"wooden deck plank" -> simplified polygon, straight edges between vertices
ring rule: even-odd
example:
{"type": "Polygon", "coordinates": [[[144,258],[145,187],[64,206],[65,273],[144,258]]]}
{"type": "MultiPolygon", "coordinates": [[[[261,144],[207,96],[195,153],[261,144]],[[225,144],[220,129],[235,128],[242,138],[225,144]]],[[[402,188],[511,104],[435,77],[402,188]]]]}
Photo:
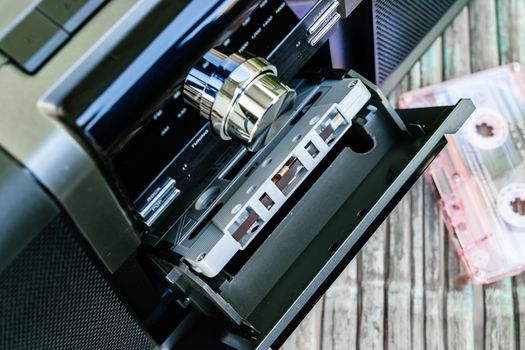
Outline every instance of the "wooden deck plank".
{"type": "MultiPolygon", "coordinates": [[[[425,293],[424,284],[425,268],[424,253],[424,224],[425,218],[424,183],[425,179],[422,178],[418,180],[410,191],[410,198],[412,207],[411,228],[412,250],[411,254],[412,282],[411,305],[411,323],[412,334],[411,345],[412,349],[425,349],[425,293]]],[[[418,61],[409,72],[409,89],[415,89],[421,86],[421,63],[418,61]]]]}
{"type": "MultiPolygon", "coordinates": [[[[443,234],[435,199],[431,195],[431,187],[425,183],[425,192],[424,215],[425,219],[424,230],[425,280],[425,336],[427,349],[445,349],[446,329],[444,310],[445,310],[444,297],[444,270],[443,257],[444,243],[446,238],[443,234]]],[[[421,79],[424,86],[435,83],[440,82],[443,76],[443,40],[439,38],[421,60],[421,79]]]]}
{"type": "Polygon", "coordinates": [[[442,251],[446,237],[444,237],[442,227],[435,201],[429,193],[433,190],[430,184],[426,182],[424,184],[424,211],[425,215],[424,230],[425,285],[425,347],[429,350],[441,350],[446,348],[446,330],[444,285],[443,281],[444,277],[444,267],[442,259],[442,251]]]}
{"type": "Polygon", "coordinates": [[[358,326],[358,294],[357,277],[358,259],[354,259],[338,278],[327,292],[324,298],[324,308],[322,334],[322,350],[356,349],[358,334],[357,328],[358,326]]]}
{"type": "Polygon", "coordinates": [[[514,303],[515,313],[515,324],[518,335],[516,339],[516,348],[521,350],[525,349],[525,275],[522,274],[514,278],[515,282],[514,287],[514,291],[513,295],[515,304],[514,303]]]}
{"type": "Polygon", "coordinates": [[[513,62],[520,62],[525,65],[525,1],[521,0],[498,0],[496,5],[498,29],[498,39],[500,64],[505,64],[513,62]]]}
{"type": "MultiPolygon", "coordinates": [[[[445,31],[443,35],[443,77],[445,80],[468,74],[471,66],[469,49],[471,39],[469,35],[469,8],[466,6],[458,16],[445,31]]],[[[476,44],[472,44],[472,46],[476,46],[476,44]]]]}
{"type": "Polygon", "coordinates": [[[323,313],[323,309],[324,303],[321,299],[298,327],[282,346],[281,350],[293,350],[297,349],[304,350],[320,350],[322,346],[321,333],[321,329],[323,313]]]}
{"type": "Polygon", "coordinates": [[[386,237],[388,233],[386,223],[384,223],[364,247],[359,256],[359,275],[360,297],[359,320],[359,327],[357,343],[359,349],[383,349],[385,331],[384,327],[385,313],[385,253],[386,237]]]}
{"type": "Polygon", "coordinates": [[[512,281],[509,277],[505,279],[485,287],[485,349],[516,349],[516,331],[514,323],[514,307],[512,289],[512,281]]]}
{"type": "Polygon", "coordinates": [[[411,328],[406,326],[411,323],[410,306],[411,301],[410,292],[411,294],[410,257],[411,250],[410,243],[410,221],[403,219],[410,216],[410,197],[408,196],[401,200],[393,214],[389,217],[390,232],[389,237],[390,241],[389,248],[389,272],[387,282],[387,340],[389,348],[400,349],[406,349],[410,347],[411,341],[411,328]]]}
{"type": "MultiPolygon", "coordinates": [[[[461,264],[447,238],[444,252],[446,279],[445,277],[447,334],[447,349],[474,349],[474,344],[473,295],[472,286],[468,279],[467,273],[461,264]]],[[[478,61],[470,56],[469,50],[464,49],[476,44],[471,44],[472,40],[479,40],[476,36],[478,31],[473,31],[472,26],[469,22],[473,18],[482,17],[479,8],[482,4],[478,1],[473,7],[465,8],[452,25],[444,32],[444,80],[450,79],[470,73],[470,66],[478,61]],[[475,32],[473,38],[471,32],[475,32]]],[[[489,4],[492,0],[482,0],[489,4]]]]}
{"type": "Polygon", "coordinates": [[[424,268],[424,238],[423,234],[424,230],[424,179],[420,178],[415,184],[410,192],[410,196],[412,207],[412,218],[411,222],[412,242],[412,250],[411,254],[412,262],[411,266],[412,270],[411,316],[411,345],[412,349],[424,349],[425,345],[425,311],[424,268]]]}
{"type": "MultiPolygon", "coordinates": [[[[497,7],[498,39],[500,64],[508,64],[514,62],[525,64],[525,1],[521,0],[499,0],[496,3],[497,7]]],[[[525,349],[525,276],[523,274],[514,278],[511,285],[513,299],[514,325],[516,331],[515,338],[515,349],[525,349]]]]}
{"type": "MultiPolygon", "coordinates": [[[[386,282],[386,335],[387,341],[386,347],[394,349],[409,349],[411,345],[411,327],[406,326],[411,324],[411,301],[411,221],[406,219],[411,217],[411,204],[410,195],[407,194],[397,205],[388,218],[387,223],[389,228],[388,232],[386,258],[387,267],[386,282]]],[[[396,89],[400,92],[408,90],[409,86],[409,80],[406,76],[396,89]]]]}
{"type": "Polygon", "coordinates": [[[470,30],[470,34],[471,70],[474,72],[498,65],[499,63],[498,38],[497,35],[498,28],[496,16],[496,5],[494,0],[471,0],[469,4],[470,30]]]}
{"type": "MultiPolygon", "coordinates": [[[[441,230],[436,202],[432,195],[432,189],[428,182],[423,181],[423,246],[424,268],[424,279],[423,284],[425,292],[424,306],[425,310],[424,329],[425,348],[431,350],[438,350],[445,349],[445,318],[443,313],[444,307],[444,301],[443,278],[444,274],[441,253],[445,240],[441,230]]],[[[422,57],[420,61],[421,75],[421,85],[424,86],[439,82],[441,81],[443,74],[442,64],[443,52],[442,39],[440,36],[430,48],[422,57]]]]}

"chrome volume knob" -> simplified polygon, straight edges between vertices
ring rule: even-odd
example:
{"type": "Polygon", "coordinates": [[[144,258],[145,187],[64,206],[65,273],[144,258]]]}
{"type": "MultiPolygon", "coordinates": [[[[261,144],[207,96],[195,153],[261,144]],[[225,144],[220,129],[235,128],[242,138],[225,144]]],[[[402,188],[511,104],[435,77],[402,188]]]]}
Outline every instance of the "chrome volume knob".
{"type": "Polygon", "coordinates": [[[276,68],[263,58],[255,57],[248,58],[235,53],[227,55],[216,49],[212,49],[204,57],[204,64],[191,69],[186,79],[184,87],[185,100],[200,110],[200,114],[209,120],[211,128],[221,139],[228,140],[234,138],[239,140],[253,150],[264,144],[267,134],[274,122],[290,108],[295,98],[295,91],[278,80],[276,68]]]}

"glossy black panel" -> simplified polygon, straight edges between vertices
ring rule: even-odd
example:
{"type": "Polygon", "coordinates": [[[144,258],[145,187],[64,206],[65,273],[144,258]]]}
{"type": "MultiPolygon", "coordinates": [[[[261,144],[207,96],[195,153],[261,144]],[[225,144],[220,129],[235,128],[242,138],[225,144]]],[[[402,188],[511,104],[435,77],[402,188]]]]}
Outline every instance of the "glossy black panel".
{"type": "Polygon", "coordinates": [[[169,1],[165,0],[138,4],[90,54],[51,92],[43,100],[47,112],[65,119],[70,125],[79,127],[96,141],[97,146],[105,150],[134,129],[147,112],[155,109],[163,97],[171,93],[173,86],[182,81],[187,71],[219,38],[253,1],[249,0],[227,0],[169,1]]]}
{"type": "MultiPolygon", "coordinates": [[[[193,140],[200,139],[208,122],[199,115],[198,111],[183,101],[180,85],[175,85],[165,99],[150,112],[134,131],[115,142],[107,152],[129,195],[134,198],[149,185],[153,191],[157,185],[151,181],[162,172],[161,178],[167,174],[181,184],[189,183],[181,178],[192,177],[191,192],[198,194],[198,188],[194,187],[195,182],[204,179],[209,168],[199,169],[196,163],[203,154],[214,153],[216,158],[233,157],[236,153],[232,153],[232,145],[215,139],[213,135],[207,135],[203,141],[207,144],[197,150],[190,146],[193,140]]],[[[263,1],[244,17],[242,23],[237,23],[233,34],[226,33],[227,38],[221,41],[225,50],[263,57],[267,57],[299,21],[283,0],[263,1]]],[[[198,65],[207,65],[207,70],[212,69],[213,64],[201,60],[198,65]]],[[[178,203],[187,195],[188,191],[183,191],[178,203]]]]}

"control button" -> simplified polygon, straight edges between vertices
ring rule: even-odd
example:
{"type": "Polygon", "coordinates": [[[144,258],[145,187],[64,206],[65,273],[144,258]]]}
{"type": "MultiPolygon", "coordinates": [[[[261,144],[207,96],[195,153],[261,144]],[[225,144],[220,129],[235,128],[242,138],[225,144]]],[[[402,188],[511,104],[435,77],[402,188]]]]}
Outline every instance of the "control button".
{"type": "Polygon", "coordinates": [[[29,73],[35,72],[68,38],[68,34],[59,27],[36,10],[33,10],[19,22],[10,29],[4,36],[0,38],[0,49],[29,73]]]}
{"type": "Polygon", "coordinates": [[[56,23],[68,32],[72,32],[77,29],[80,25],[104,3],[104,0],[44,0],[38,5],[38,9],[44,13],[56,23]]]}
{"type": "Polygon", "coordinates": [[[185,100],[200,111],[201,116],[209,120],[212,129],[222,140],[230,140],[234,138],[244,143],[248,149],[253,151],[262,147],[271,139],[277,121],[294,103],[296,92],[278,80],[276,68],[263,58],[255,57],[246,57],[239,54],[228,54],[212,48],[204,57],[206,63],[193,67],[187,76],[183,90],[185,100]]]}

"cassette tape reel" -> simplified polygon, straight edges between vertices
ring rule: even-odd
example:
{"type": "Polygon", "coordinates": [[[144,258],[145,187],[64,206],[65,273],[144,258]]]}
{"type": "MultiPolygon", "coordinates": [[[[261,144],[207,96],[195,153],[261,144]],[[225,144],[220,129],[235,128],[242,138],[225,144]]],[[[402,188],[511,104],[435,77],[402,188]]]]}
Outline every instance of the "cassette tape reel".
{"type": "Polygon", "coordinates": [[[477,109],[461,129],[461,131],[467,141],[471,143],[474,148],[484,150],[496,149],[502,146],[508,138],[509,134],[509,129],[507,121],[498,111],[491,109],[483,108],[485,109],[477,109]]]}

